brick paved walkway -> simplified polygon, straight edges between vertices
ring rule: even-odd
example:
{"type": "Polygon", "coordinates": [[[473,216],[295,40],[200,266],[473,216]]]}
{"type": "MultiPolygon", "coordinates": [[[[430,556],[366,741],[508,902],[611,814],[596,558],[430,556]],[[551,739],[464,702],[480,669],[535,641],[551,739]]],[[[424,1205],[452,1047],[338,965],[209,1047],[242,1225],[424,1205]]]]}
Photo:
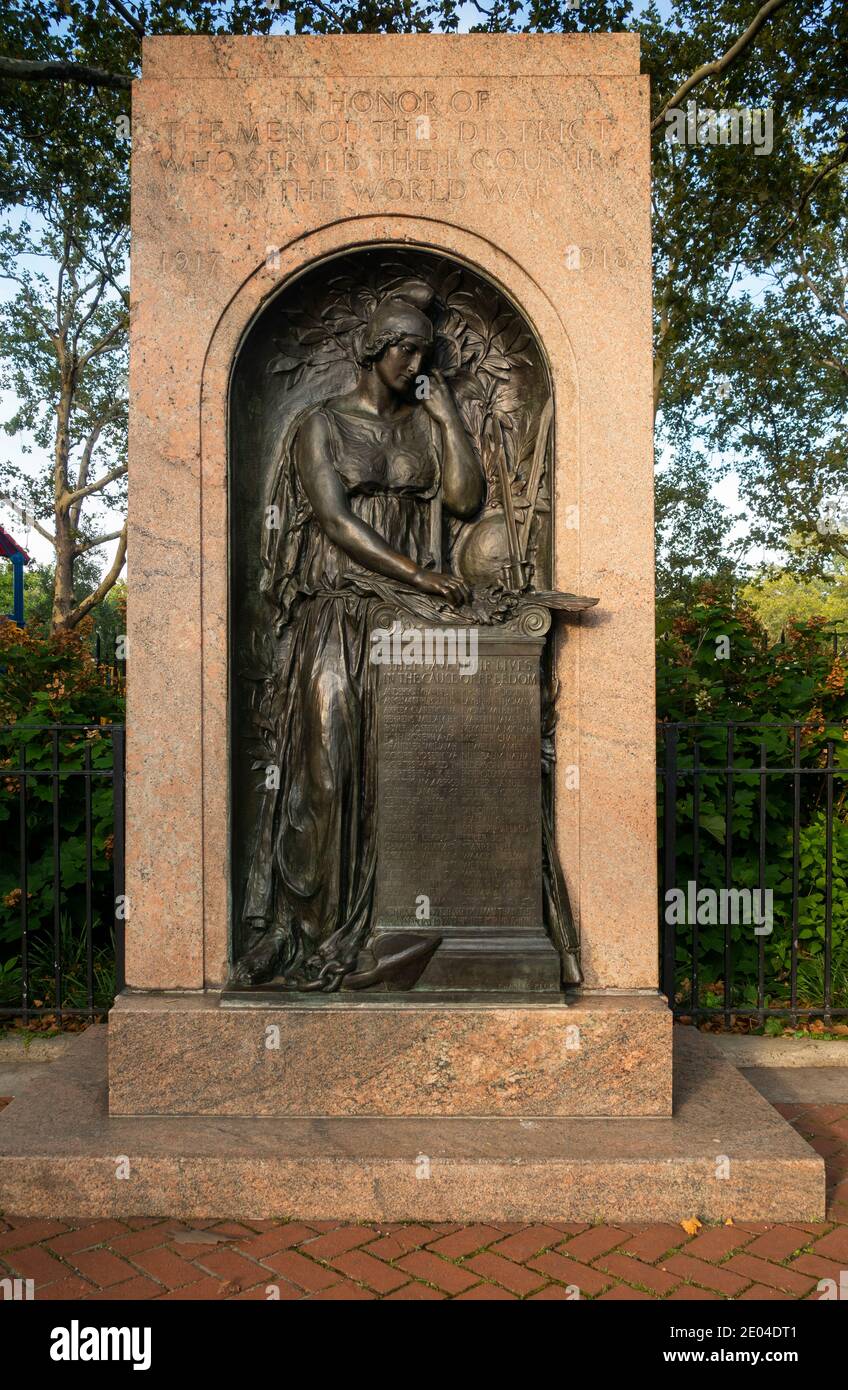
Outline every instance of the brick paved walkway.
{"type": "Polygon", "coordinates": [[[473,1226],[397,1224],[354,1226],[333,1222],[183,1222],[159,1218],[62,1221],[0,1218],[0,1274],[34,1279],[37,1299],[265,1299],[274,1285],[281,1299],[497,1300],[502,1299],[566,1300],[576,1284],[582,1297],[605,1299],[818,1299],[817,1282],[848,1268],[848,1105],[777,1106],[825,1159],[829,1170],[829,1220],[823,1224],[704,1226],[691,1236],[677,1225],[491,1224],[473,1226]],[[205,1242],[185,1237],[202,1229],[208,1234],[205,1242]]]}

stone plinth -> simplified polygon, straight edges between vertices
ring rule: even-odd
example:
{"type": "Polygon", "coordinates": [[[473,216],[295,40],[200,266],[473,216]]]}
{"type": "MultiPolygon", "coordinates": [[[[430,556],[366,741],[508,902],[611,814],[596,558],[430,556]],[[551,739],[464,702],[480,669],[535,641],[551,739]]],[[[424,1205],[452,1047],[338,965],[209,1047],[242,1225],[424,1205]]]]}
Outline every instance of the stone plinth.
{"type": "Polygon", "coordinates": [[[662,1000],[649,996],[589,997],[574,1003],[527,1003],[527,996],[336,996],[324,997],[241,996],[228,1008],[215,994],[193,996],[122,996],[109,1015],[109,1106],[113,1115],[346,1116],[668,1116],[671,1112],[671,1015],[662,1000]]]}
{"type": "Polygon", "coordinates": [[[131,1119],[107,1116],[104,1028],[92,1028],[0,1115],[0,1205],[20,1215],[116,1217],[168,1214],[176,1218],[280,1218],[351,1221],[550,1221],[677,1222],[696,1213],[704,1220],[821,1221],[825,1213],[824,1162],[732,1066],[721,1059],[710,1040],[690,1029],[676,1029],[676,1098],[674,1118],[539,1120],[503,1119],[238,1119],[207,1118],[131,1119]],[[116,1181],[117,1155],[128,1159],[128,1177],[116,1181]]]}

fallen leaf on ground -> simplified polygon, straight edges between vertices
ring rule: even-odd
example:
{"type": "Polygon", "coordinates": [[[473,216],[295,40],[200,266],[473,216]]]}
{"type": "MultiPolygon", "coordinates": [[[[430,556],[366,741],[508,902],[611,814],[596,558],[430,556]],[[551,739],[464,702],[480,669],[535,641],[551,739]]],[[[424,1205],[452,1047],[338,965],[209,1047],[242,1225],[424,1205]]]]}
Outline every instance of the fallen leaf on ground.
{"type": "Polygon", "coordinates": [[[173,1234],[172,1239],[176,1242],[190,1244],[214,1244],[234,1241],[234,1237],[221,1234],[203,1229],[179,1231],[173,1234]]]}

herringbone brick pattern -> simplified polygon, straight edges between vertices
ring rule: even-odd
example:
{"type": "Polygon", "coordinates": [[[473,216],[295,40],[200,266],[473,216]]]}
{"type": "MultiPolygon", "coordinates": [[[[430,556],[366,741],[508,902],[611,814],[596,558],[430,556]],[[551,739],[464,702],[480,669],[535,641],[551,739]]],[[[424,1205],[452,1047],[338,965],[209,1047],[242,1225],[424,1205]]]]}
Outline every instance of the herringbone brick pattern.
{"type": "Polygon", "coordinates": [[[189,1223],[164,1218],[64,1221],[0,1218],[0,1275],[33,1279],[36,1299],[242,1299],[565,1300],[575,1298],[696,1300],[819,1299],[819,1281],[848,1269],[848,1105],[779,1107],[827,1162],[829,1183],[828,1221],[820,1225],[745,1223],[729,1226],[703,1226],[691,1234],[674,1224],[590,1226],[580,1223],[397,1224],[352,1225],[331,1221],[201,1221],[189,1223]]]}

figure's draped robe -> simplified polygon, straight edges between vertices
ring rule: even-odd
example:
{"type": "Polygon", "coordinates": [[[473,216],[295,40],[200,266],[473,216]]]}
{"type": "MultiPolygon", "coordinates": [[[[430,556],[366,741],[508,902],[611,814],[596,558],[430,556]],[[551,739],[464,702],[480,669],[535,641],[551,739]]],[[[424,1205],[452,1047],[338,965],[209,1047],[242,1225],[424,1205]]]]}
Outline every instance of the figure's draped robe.
{"type": "MultiPolygon", "coordinates": [[[[241,915],[247,929],[274,929],[283,942],[277,972],[297,984],[335,988],[354,967],[371,925],[376,859],[376,666],[369,658],[372,608],[389,600],[423,621],[439,622],[440,611],[427,597],[359,566],[328,538],[310,509],[295,464],[295,441],[309,409],[293,420],[283,442],[269,500],[280,525],[266,531],[262,588],[274,608],[280,665],[274,674],[277,786],[264,795],[241,915]]],[[[335,467],[345,487],[351,510],[391,546],[423,568],[441,568],[441,439],[439,427],[421,405],[394,423],[343,408],[336,400],[315,407],[327,422],[335,467]]],[[[562,956],[566,984],[580,981],[576,939],[547,821],[543,816],[546,916],[550,933],[562,956]]]]}

